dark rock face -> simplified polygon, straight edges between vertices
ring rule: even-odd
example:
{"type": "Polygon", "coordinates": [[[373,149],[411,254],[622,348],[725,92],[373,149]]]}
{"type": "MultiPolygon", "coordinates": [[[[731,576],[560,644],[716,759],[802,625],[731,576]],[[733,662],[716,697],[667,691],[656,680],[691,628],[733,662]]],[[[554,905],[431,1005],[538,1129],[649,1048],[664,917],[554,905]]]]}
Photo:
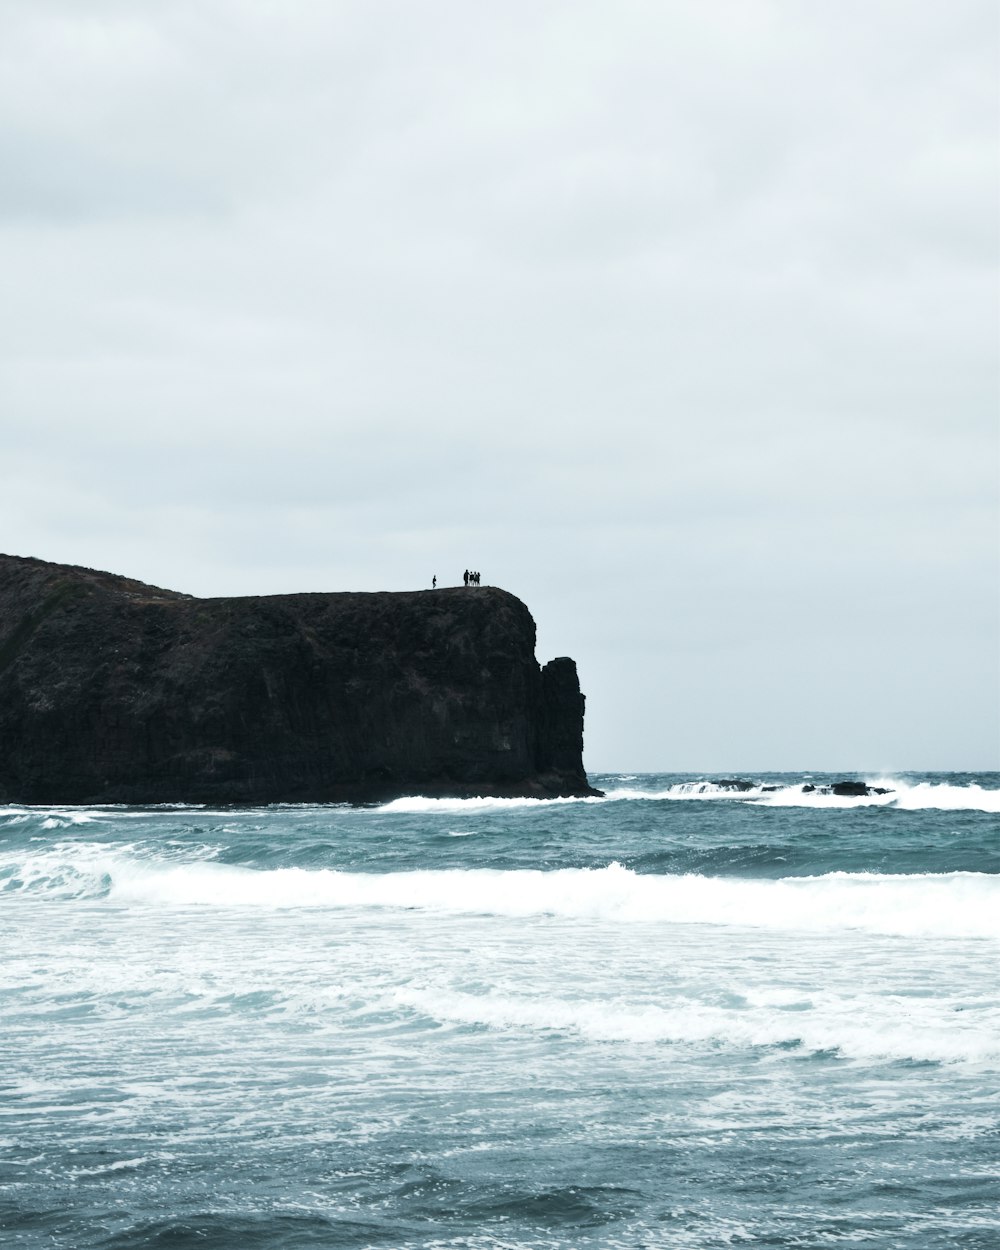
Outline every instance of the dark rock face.
{"type": "Polygon", "coordinates": [[[822,786],[818,789],[814,784],[806,784],[801,787],[802,793],[809,793],[830,794],[843,797],[868,797],[873,795],[880,796],[894,792],[890,788],[871,786],[863,782],[845,780],[836,782],[828,786],[822,786]]]}
{"type": "Polygon", "coordinates": [[[573,660],[558,658],[540,669],[534,657],[535,624],[523,602],[491,587],[398,593],[341,593],[198,599],[101,572],[0,555],[0,799],[25,803],[375,801],[402,795],[592,795],[582,764],[583,704],[573,660]]]}
{"type": "Polygon", "coordinates": [[[830,786],[828,792],[834,795],[850,797],[868,797],[872,795],[884,795],[892,792],[886,788],[871,786],[864,782],[848,781],[839,781],[830,786]]]}

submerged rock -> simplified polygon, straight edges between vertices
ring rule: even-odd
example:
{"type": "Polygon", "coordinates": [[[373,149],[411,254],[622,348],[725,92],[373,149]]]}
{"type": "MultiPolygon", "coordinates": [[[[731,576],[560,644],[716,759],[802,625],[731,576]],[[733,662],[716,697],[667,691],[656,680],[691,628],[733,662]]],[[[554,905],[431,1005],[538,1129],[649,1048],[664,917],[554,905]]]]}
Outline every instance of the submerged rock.
{"type": "Polygon", "coordinates": [[[412,592],[322,593],[199,599],[98,571],[0,555],[0,799],[24,803],[377,801],[406,794],[534,796],[593,795],[582,764],[584,701],[573,660],[561,657],[540,668],[534,657],[535,624],[525,604],[507,592],[490,587],[412,592]]]}

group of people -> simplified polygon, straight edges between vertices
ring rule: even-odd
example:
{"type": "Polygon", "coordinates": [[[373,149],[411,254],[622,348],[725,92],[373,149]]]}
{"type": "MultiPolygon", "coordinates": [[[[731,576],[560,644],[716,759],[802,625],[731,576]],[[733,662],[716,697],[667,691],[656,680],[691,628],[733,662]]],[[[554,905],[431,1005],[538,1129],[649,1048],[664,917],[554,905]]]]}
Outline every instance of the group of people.
{"type": "MultiPolygon", "coordinates": [[[[463,575],[463,580],[466,587],[473,585],[477,586],[480,585],[480,573],[477,571],[473,572],[466,569],[463,575]]],[[[432,578],[432,588],[436,589],[437,585],[436,573],[432,578]]]]}

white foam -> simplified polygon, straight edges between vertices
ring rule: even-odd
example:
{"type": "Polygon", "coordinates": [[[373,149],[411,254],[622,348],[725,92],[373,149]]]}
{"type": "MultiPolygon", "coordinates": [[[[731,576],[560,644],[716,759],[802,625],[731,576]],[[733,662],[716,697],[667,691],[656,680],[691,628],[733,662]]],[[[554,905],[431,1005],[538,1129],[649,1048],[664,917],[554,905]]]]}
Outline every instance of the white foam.
{"type": "MultiPolygon", "coordinates": [[[[386,814],[467,814],[489,811],[507,812],[519,809],[547,810],[554,806],[639,801],[733,801],[774,806],[798,806],[828,809],[873,806],[895,807],[906,810],[975,810],[1000,813],[1000,788],[985,787],[975,782],[964,785],[932,782],[913,783],[888,777],[868,778],[869,787],[886,789],[887,793],[854,796],[823,793],[824,782],[813,791],[804,791],[802,782],[776,786],[757,781],[744,791],[709,780],[694,780],[675,783],[665,789],[636,788],[625,784],[606,790],[602,796],[547,798],[478,796],[463,798],[431,798],[417,795],[398,798],[375,809],[386,814]]],[[[14,806],[0,807],[0,817],[8,817],[7,824],[18,823],[45,812],[44,829],[58,828],[63,824],[84,824],[96,820],[141,819],[152,811],[189,810],[203,816],[229,817],[230,812],[185,804],[164,804],[148,809],[110,807],[100,810],[14,806]]],[[[316,809],[314,804],[280,804],[281,811],[301,811],[307,815],[316,809]]],[[[616,774],[613,779],[619,782],[642,781],[638,776],[616,774]]]]}
{"type": "Polygon", "coordinates": [[[73,808],[28,808],[19,806],[0,808],[0,817],[10,817],[7,823],[20,823],[44,812],[48,813],[40,826],[44,829],[49,829],[89,823],[102,818],[103,813],[73,808]]]}
{"type": "Polygon", "coordinates": [[[885,794],[841,795],[824,792],[824,783],[807,792],[801,782],[774,788],[757,782],[748,789],[740,790],[709,781],[678,782],[664,792],[647,791],[643,792],[616,791],[608,793],[607,798],[625,798],[662,799],[674,801],[693,800],[709,801],[724,799],[771,806],[788,806],[830,809],[878,806],[912,810],[974,810],[1000,813],[1000,789],[987,788],[975,783],[964,785],[928,782],[914,783],[888,778],[874,778],[865,783],[871,788],[886,790],[885,794]]]}
{"type": "Polygon", "coordinates": [[[895,791],[895,806],[907,810],[933,809],[940,810],[978,810],[986,812],[1000,813],[1000,789],[985,788],[975,783],[960,786],[943,783],[922,783],[910,784],[880,779],[868,783],[880,787],[892,787],[895,791]]]}
{"type": "MultiPolygon", "coordinates": [[[[841,795],[824,792],[824,782],[807,792],[801,782],[778,786],[758,782],[743,790],[708,780],[677,782],[665,789],[634,788],[625,784],[606,790],[602,797],[590,796],[554,799],[477,797],[444,799],[409,796],[385,804],[378,810],[392,814],[447,814],[524,809],[544,810],[554,805],[650,801],[673,802],[695,801],[706,802],[725,800],[761,805],[807,807],[829,810],[871,806],[894,807],[905,810],[977,810],[987,812],[1000,812],[1000,791],[974,783],[963,785],[929,782],[911,783],[890,778],[868,779],[869,787],[884,789],[885,794],[841,795]]],[[[621,782],[634,779],[616,775],[621,782]]]]}
{"type": "Polygon", "coordinates": [[[150,1161],[151,1156],[140,1156],[135,1158],[113,1162],[99,1167],[70,1169],[70,1175],[76,1178],[88,1176],[96,1176],[108,1174],[120,1171],[137,1169],[150,1161]]]}
{"type": "Polygon", "coordinates": [[[385,813],[404,814],[438,814],[469,813],[489,810],[508,811],[524,808],[545,809],[553,805],[593,802],[601,802],[601,799],[590,797],[562,798],[535,798],[525,797],[509,798],[482,796],[462,798],[434,798],[419,796],[409,796],[390,801],[380,806],[378,810],[385,813]]]}
{"type": "Polygon", "coordinates": [[[410,1008],[440,1022],[505,1030],[568,1032],[599,1042],[670,1043],[704,1048],[707,1043],[740,1048],[779,1047],[840,1054],[844,1058],[897,1061],[994,1063],[1000,1059],[1000,1013],[995,1008],[972,1019],[943,1018],[937,1001],[903,1006],[897,998],[869,993],[825,993],[808,1011],[792,1014],[768,1004],[751,1001],[736,1007],[722,1007],[683,995],[661,1004],[587,998],[570,998],[496,992],[475,994],[443,988],[410,986],[398,989],[393,995],[394,1005],[410,1008]]]}
{"type": "Polygon", "coordinates": [[[900,875],[832,873],[821,876],[771,879],[638,874],[615,863],[599,869],[573,868],[542,870],[457,869],[368,873],[296,868],[263,870],[220,864],[207,859],[192,861],[150,857],[141,851],[71,843],[36,854],[25,852],[15,864],[9,854],[0,858],[6,892],[29,890],[74,897],[108,897],[115,902],[169,907],[328,908],[382,908],[417,909],[446,914],[477,914],[516,917],[545,916],[590,918],[615,923],[699,924],[810,931],[857,929],[880,934],[1000,938],[1000,877],[970,872],[900,875]]]}

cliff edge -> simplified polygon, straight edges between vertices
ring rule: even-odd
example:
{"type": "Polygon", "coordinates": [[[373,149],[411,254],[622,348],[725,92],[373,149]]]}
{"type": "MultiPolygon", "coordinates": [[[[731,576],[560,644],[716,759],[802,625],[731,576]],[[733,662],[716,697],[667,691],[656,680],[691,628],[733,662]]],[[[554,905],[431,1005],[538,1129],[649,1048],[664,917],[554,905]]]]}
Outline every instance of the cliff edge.
{"type": "Polygon", "coordinates": [[[584,701],[573,660],[561,657],[540,668],[534,657],[535,624],[525,604],[507,592],[489,587],[370,593],[320,593],[200,599],[97,571],[0,554],[0,800],[27,803],[162,803],[370,802],[410,794],[441,796],[548,796],[593,794],[582,765],[584,701]]]}

